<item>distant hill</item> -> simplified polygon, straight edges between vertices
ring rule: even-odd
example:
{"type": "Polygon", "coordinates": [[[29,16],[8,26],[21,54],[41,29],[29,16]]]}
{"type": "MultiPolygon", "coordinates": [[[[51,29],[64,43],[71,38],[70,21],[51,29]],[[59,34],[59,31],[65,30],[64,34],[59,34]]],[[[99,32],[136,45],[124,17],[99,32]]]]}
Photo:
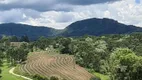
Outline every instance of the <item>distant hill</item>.
{"type": "Polygon", "coordinates": [[[7,24],[0,24],[0,36],[4,35],[8,35],[9,36],[10,35],[20,37],[25,35],[29,37],[29,38],[33,40],[33,39],[37,39],[38,37],[43,36],[48,37],[57,35],[57,33],[61,30],[56,30],[52,28],[44,27],[40,26],[36,27],[38,26],[33,26],[21,24],[9,23],[5,23],[7,24]]]}
{"type": "Polygon", "coordinates": [[[136,32],[142,32],[142,28],[131,25],[127,25],[123,24],[111,19],[103,18],[104,19],[91,18],[93,19],[88,19],[75,22],[70,25],[69,26],[62,30],[57,30],[52,28],[40,26],[35,26],[20,24],[10,23],[0,24],[0,36],[5,35],[12,36],[10,35],[20,37],[25,35],[29,37],[32,40],[39,38],[41,36],[49,37],[58,36],[75,36],[92,35],[96,35],[96,36],[108,34],[120,34],[136,32]]]}
{"type": "Polygon", "coordinates": [[[76,36],[91,35],[95,35],[99,36],[97,35],[112,34],[122,34],[127,33],[138,32],[142,32],[142,28],[130,25],[127,25],[119,23],[117,21],[110,19],[105,18],[101,19],[93,18],[91,19],[89,19],[78,21],[74,23],[73,23],[66,28],[65,29],[63,34],[62,32],[62,35],[67,36],[76,36]]]}

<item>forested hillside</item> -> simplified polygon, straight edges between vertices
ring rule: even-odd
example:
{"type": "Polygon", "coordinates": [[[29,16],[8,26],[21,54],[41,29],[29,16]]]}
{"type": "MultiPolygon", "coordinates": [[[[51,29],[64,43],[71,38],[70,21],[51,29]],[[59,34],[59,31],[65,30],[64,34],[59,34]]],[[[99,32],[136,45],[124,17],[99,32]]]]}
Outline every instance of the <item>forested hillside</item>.
{"type": "Polygon", "coordinates": [[[93,18],[92,19],[88,19],[79,21],[73,23],[67,27],[65,29],[62,35],[67,36],[78,36],[89,35],[93,35],[98,36],[108,34],[122,34],[136,32],[142,32],[142,28],[131,25],[126,25],[118,22],[112,19],[105,18],[101,19],[93,18]]]}
{"type": "Polygon", "coordinates": [[[65,54],[74,55],[76,63],[85,68],[91,73],[97,72],[103,74],[108,75],[110,79],[111,80],[142,80],[141,74],[142,72],[142,33],[134,33],[130,34],[107,35],[101,36],[91,36],[73,37],[58,37],[50,38],[40,37],[38,40],[21,45],[21,47],[15,47],[9,44],[11,39],[10,37],[3,37],[0,41],[1,41],[1,45],[0,49],[1,53],[0,52],[1,65],[3,61],[3,59],[7,59],[8,63],[12,65],[16,65],[18,61],[18,63],[22,64],[22,62],[26,60],[27,54],[29,52],[37,51],[42,50],[44,51],[49,50],[55,50],[59,53],[61,54],[65,54]]]}
{"type": "Polygon", "coordinates": [[[52,28],[45,27],[39,26],[33,26],[21,24],[9,23],[5,24],[0,24],[0,36],[4,35],[11,36],[15,36],[19,37],[23,36],[27,36],[30,38],[28,39],[34,40],[40,37],[41,36],[49,37],[54,36],[58,34],[59,31],[60,33],[60,30],[56,30],[52,28]]]}
{"type": "Polygon", "coordinates": [[[98,36],[108,34],[125,34],[125,33],[129,34],[133,32],[142,32],[142,28],[131,25],[126,25],[118,22],[112,19],[102,18],[104,19],[91,18],[93,19],[88,19],[75,22],[71,24],[64,29],[61,29],[59,30],[47,27],[39,26],[34,26],[22,24],[9,23],[5,24],[0,24],[0,36],[4,35],[11,36],[15,36],[19,37],[24,36],[28,36],[30,40],[35,40],[39,38],[41,36],[47,37],[64,36],[69,37],[76,36],[91,35],[98,36]]]}
{"type": "Polygon", "coordinates": [[[128,35],[129,34],[115,35],[109,35],[97,37],[95,36],[90,36],[76,37],[72,37],[66,38],[66,37],[48,38],[50,39],[43,38],[43,37],[36,41],[31,43],[31,46],[35,46],[36,48],[45,50],[46,48],[51,46],[52,45],[55,49],[59,50],[61,54],[67,54],[74,55],[76,58],[76,63],[77,63],[81,66],[86,68],[89,69],[90,72],[97,72],[108,75],[109,76],[111,80],[142,80],[141,76],[142,70],[142,47],[142,34],[140,33],[135,33],[128,35]]]}

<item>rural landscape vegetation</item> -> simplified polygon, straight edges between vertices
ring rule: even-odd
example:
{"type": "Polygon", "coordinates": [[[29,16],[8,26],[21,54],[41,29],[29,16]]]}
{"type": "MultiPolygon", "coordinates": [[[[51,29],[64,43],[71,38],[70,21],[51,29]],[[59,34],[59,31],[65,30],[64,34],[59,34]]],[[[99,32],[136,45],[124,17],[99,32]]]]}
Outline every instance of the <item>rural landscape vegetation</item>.
{"type": "Polygon", "coordinates": [[[14,73],[28,77],[34,80],[142,80],[141,74],[142,72],[142,59],[141,55],[142,49],[142,34],[140,33],[132,33],[130,34],[119,34],[99,36],[91,36],[87,35],[80,37],[59,37],[49,38],[41,37],[35,41],[30,41],[27,36],[23,36],[20,38],[15,37],[17,36],[3,36],[0,41],[0,48],[1,70],[1,79],[4,80],[10,79],[11,80],[23,80],[22,78],[18,77],[14,78],[13,75],[8,73],[8,70],[15,66],[14,73]]]}
{"type": "Polygon", "coordinates": [[[0,0],[0,80],[142,80],[142,0],[0,0]]]}

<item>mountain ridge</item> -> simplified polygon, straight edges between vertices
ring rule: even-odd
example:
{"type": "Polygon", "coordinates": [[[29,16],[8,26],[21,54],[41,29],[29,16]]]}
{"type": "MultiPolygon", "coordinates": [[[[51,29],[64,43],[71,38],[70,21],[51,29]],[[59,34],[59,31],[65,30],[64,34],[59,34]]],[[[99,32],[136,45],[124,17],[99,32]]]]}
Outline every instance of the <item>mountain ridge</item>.
{"type": "Polygon", "coordinates": [[[35,26],[23,24],[12,23],[8,23],[0,24],[0,36],[4,35],[13,36],[13,35],[16,36],[21,37],[19,36],[27,35],[31,40],[36,39],[40,37],[41,36],[49,37],[60,36],[68,36],[66,37],[75,36],[92,35],[98,36],[108,34],[128,34],[134,32],[142,32],[142,28],[131,25],[126,25],[118,22],[118,21],[111,19],[105,18],[101,19],[97,18],[90,18],[92,19],[88,19],[77,21],[71,24],[64,29],[61,30],[48,27],[42,26],[35,26]]]}
{"type": "Polygon", "coordinates": [[[131,25],[127,25],[120,23],[119,22],[112,19],[105,18],[101,19],[97,18],[90,18],[92,19],[87,19],[75,22],[71,24],[67,27],[65,28],[65,32],[62,34],[65,36],[79,36],[77,35],[81,36],[86,34],[91,35],[98,35],[96,36],[107,34],[122,34],[136,32],[142,32],[142,28],[131,25]]]}
{"type": "Polygon", "coordinates": [[[11,36],[15,36],[20,37],[25,35],[29,37],[29,38],[33,40],[34,39],[36,39],[40,37],[41,36],[49,37],[57,35],[55,34],[57,33],[61,30],[57,30],[53,28],[45,27],[41,27],[43,26],[38,27],[30,25],[23,24],[11,23],[7,23],[5,24],[0,24],[0,36],[4,35],[11,36]]]}

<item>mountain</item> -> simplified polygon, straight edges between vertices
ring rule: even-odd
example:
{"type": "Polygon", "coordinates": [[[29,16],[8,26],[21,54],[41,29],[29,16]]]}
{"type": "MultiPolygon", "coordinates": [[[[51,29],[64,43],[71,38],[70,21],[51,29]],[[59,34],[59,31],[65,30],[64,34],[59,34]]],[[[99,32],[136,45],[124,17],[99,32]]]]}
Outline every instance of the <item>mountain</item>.
{"type": "Polygon", "coordinates": [[[59,30],[47,27],[39,26],[35,26],[20,24],[10,23],[0,24],[0,36],[5,35],[11,36],[15,36],[20,37],[25,35],[29,37],[32,40],[39,38],[41,36],[49,37],[58,36],[76,36],[91,35],[95,35],[97,36],[107,34],[120,34],[136,32],[142,32],[142,28],[131,25],[127,25],[123,24],[111,19],[103,18],[104,19],[91,18],[93,19],[88,19],[75,22],[70,25],[64,29],[63,30],[59,30]]]}
{"type": "Polygon", "coordinates": [[[73,23],[66,28],[65,27],[64,33],[61,34],[64,36],[76,36],[91,35],[95,35],[99,36],[97,35],[112,34],[122,34],[127,33],[138,32],[142,32],[142,28],[131,25],[127,25],[123,24],[111,19],[103,18],[104,19],[91,18],[93,19],[89,19],[78,21],[74,23],[73,23]]]}
{"type": "Polygon", "coordinates": [[[41,36],[43,36],[48,37],[57,35],[57,33],[61,30],[58,30],[51,28],[39,26],[37,27],[38,26],[33,26],[21,24],[10,23],[6,23],[4,24],[0,24],[0,36],[5,35],[11,36],[15,36],[20,37],[26,35],[27,36],[32,40],[36,39],[41,36]]]}

